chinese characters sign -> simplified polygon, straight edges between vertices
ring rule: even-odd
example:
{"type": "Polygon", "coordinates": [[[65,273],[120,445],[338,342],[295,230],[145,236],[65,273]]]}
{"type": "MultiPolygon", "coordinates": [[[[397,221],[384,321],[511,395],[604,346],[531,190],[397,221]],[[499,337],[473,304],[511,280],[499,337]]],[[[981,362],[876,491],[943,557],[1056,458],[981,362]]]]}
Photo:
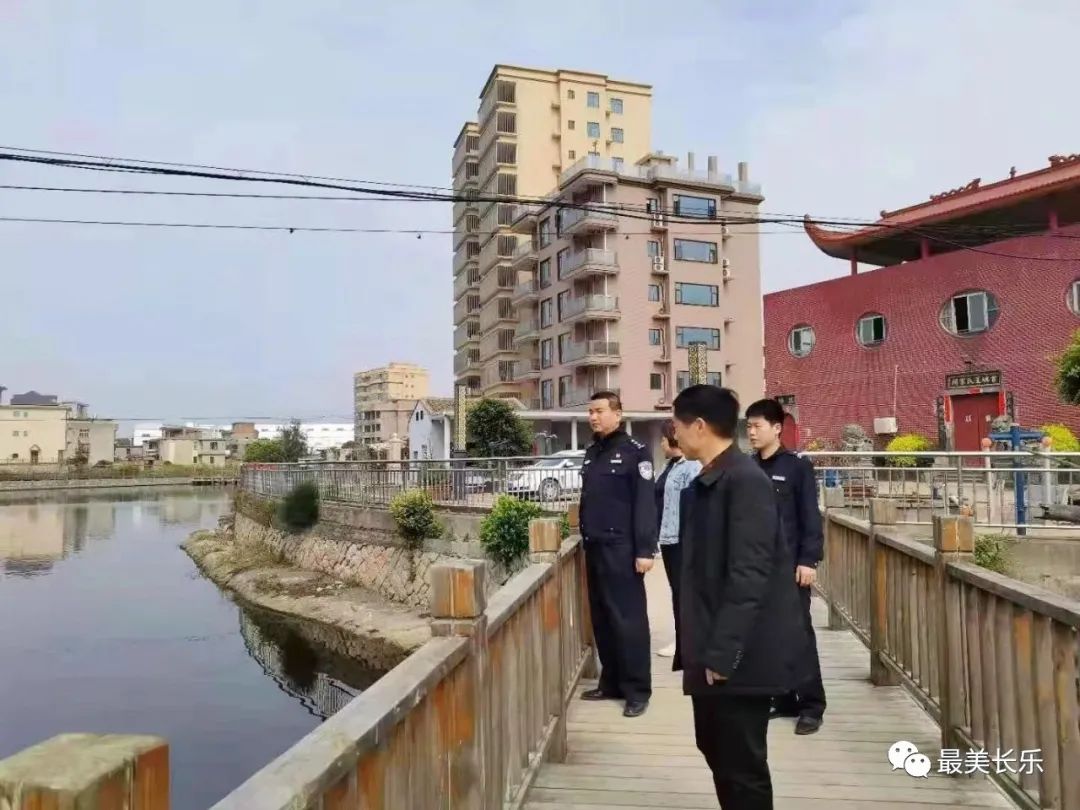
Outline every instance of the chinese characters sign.
{"type": "Polygon", "coordinates": [[[1002,382],[1002,375],[1000,371],[991,371],[987,372],[971,372],[948,375],[946,379],[946,389],[964,389],[989,386],[1000,386],[1002,382]]]}

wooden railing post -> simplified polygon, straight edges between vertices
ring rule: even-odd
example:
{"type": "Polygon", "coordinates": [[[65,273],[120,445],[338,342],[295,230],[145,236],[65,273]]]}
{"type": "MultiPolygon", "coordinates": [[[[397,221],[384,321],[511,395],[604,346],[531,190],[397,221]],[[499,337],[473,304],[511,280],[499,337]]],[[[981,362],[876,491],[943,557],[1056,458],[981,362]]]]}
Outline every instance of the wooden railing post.
{"type": "Polygon", "coordinates": [[[131,808],[135,810],[169,810],[169,751],[167,742],[159,737],[128,735],[61,734],[0,762],[0,807],[13,810],[30,810],[34,808],[131,808]]]}
{"type": "MultiPolygon", "coordinates": [[[[567,734],[563,701],[567,687],[566,678],[567,666],[563,659],[562,627],[564,618],[561,614],[561,588],[560,571],[555,569],[541,592],[542,606],[542,631],[543,635],[542,666],[544,671],[545,707],[546,716],[555,718],[546,757],[551,761],[564,763],[566,756],[566,742],[567,734]]],[[[557,566],[558,553],[562,543],[559,518],[538,518],[530,521],[529,528],[530,556],[531,562],[557,566]]]]}
{"type": "Polygon", "coordinates": [[[830,508],[826,508],[823,513],[825,572],[825,593],[828,609],[828,630],[842,630],[846,628],[839,602],[840,597],[838,593],[839,581],[845,574],[839,569],[838,556],[835,546],[835,530],[830,508]]]}
{"type": "MultiPolygon", "coordinates": [[[[599,677],[599,664],[596,652],[589,603],[589,599],[584,548],[579,557],[579,577],[581,597],[581,610],[580,617],[583,639],[590,651],[581,676],[588,679],[599,677]]],[[[580,534],[580,503],[575,503],[570,505],[568,512],[568,517],[571,528],[571,532],[580,534]]]]}
{"type": "Polygon", "coordinates": [[[941,718],[941,747],[945,749],[959,749],[963,744],[954,731],[967,726],[964,668],[962,589],[960,583],[950,581],[947,567],[950,562],[972,557],[974,536],[972,518],[935,515],[933,519],[933,539],[935,551],[935,573],[937,588],[937,614],[933,619],[933,629],[937,637],[939,683],[935,685],[938,692],[941,718]]]}
{"type": "Polygon", "coordinates": [[[469,639],[470,650],[463,664],[464,675],[452,691],[448,746],[450,789],[448,806],[465,810],[496,810],[503,802],[493,775],[498,767],[492,739],[493,734],[487,637],[485,574],[487,565],[481,561],[454,561],[437,564],[431,568],[431,628],[433,636],[461,636],[469,639]]]}
{"type": "Polygon", "coordinates": [[[882,652],[887,649],[886,636],[889,621],[888,604],[887,547],[878,540],[877,533],[880,528],[895,525],[897,521],[897,506],[892,500],[875,498],[870,501],[869,551],[870,637],[870,676],[872,684],[882,686],[899,685],[899,677],[882,661],[882,652]]]}

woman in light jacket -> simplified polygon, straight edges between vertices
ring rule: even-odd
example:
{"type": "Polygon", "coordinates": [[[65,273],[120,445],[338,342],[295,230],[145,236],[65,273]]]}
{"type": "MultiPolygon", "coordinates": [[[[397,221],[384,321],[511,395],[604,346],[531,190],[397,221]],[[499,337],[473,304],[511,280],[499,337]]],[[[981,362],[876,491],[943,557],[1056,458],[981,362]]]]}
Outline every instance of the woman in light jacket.
{"type": "MultiPolygon", "coordinates": [[[[680,493],[700,472],[701,466],[699,462],[685,459],[675,437],[672,422],[666,422],[662,429],[661,447],[668,462],[656,482],[657,515],[659,522],[659,543],[665,570],[671,588],[676,640],[679,632],[679,613],[681,554],[679,542],[680,510],[680,493]]],[[[657,654],[668,658],[674,655],[677,643],[673,642],[657,654]]]]}

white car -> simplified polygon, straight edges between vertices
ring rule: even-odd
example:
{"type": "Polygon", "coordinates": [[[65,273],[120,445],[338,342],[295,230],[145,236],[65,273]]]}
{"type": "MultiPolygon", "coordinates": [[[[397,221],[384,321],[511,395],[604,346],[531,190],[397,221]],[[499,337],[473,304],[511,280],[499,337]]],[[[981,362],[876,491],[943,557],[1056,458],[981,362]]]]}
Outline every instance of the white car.
{"type": "Polygon", "coordinates": [[[547,502],[557,501],[567,492],[580,492],[582,485],[581,469],[585,453],[582,449],[577,451],[562,451],[553,456],[540,459],[526,467],[510,472],[507,477],[507,493],[521,497],[534,498],[547,502]]]}

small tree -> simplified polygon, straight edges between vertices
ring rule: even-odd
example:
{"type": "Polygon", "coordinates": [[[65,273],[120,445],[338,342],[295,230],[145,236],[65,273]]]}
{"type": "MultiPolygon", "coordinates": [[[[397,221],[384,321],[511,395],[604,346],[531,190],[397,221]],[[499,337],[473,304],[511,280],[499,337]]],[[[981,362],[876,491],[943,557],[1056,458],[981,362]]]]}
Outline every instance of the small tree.
{"type": "Polygon", "coordinates": [[[285,462],[297,462],[308,454],[307,442],[298,420],[293,420],[290,425],[282,430],[280,440],[285,462]]]}
{"type": "Polygon", "coordinates": [[[1080,405],[1080,329],[1074,334],[1071,342],[1062,353],[1055,359],[1056,371],[1054,383],[1060,400],[1066,404],[1080,405]]]}
{"type": "Polygon", "coordinates": [[[470,409],[466,417],[467,440],[467,451],[471,457],[502,457],[526,455],[532,448],[532,438],[528,426],[515,412],[508,401],[497,399],[483,399],[470,409]]]}
{"type": "Polygon", "coordinates": [[[260,463],[276,463],[285,461],[284,451],[280,439],[257,439],[248,444],[245,450],[244,461],[260,463]]]}

